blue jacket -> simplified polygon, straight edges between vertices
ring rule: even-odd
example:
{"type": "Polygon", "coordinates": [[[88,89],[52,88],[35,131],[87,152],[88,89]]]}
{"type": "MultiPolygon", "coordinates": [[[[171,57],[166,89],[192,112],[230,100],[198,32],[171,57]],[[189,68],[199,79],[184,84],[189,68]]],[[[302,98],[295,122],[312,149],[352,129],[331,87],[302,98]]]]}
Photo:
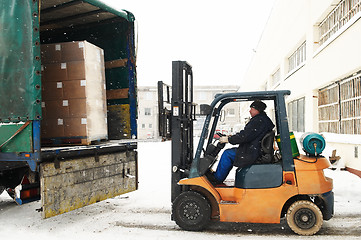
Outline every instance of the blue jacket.
{"type": "Polygon", "coordinates": [[[273,129],[275,125],[272,122],[268,116],[263,112],[262,112],[255,116],[246,124],[245,128],[238,133],[229,137],[228,142],[234,145],[239,144],[236,153],[236,157],[234,162],[234,166],[239,167],[245,167],[253,164],[261,155],[261,141],[264,136],[273,129]]]}

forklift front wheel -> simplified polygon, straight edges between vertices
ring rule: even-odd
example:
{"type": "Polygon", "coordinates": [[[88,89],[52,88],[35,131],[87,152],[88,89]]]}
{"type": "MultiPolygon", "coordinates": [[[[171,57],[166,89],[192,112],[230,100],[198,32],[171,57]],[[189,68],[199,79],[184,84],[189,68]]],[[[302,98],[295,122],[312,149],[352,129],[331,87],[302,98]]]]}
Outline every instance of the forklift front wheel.
{"type": "Polygon", "coordinates": [[[323,223],[323,217],[322,213],[316,204],[310,201],[305,200],[301,200],[293,203],[288,209],[286,218],[289,226],[294,232],[300,235],[308,236],[317,233],[320,229],[323,223]]]}
{"type": "Polygon", "coordinates": [[[191,191],[187,191],[182,193],[177,197],[173,203],[172,207],[172,211],[173,217],[177,225],[186,230],[193,231],[199,231],[205,228],[208,224],[211,218],[211,208],[209,203],[206,198],[202,195],[196,192],[191,191]]]}

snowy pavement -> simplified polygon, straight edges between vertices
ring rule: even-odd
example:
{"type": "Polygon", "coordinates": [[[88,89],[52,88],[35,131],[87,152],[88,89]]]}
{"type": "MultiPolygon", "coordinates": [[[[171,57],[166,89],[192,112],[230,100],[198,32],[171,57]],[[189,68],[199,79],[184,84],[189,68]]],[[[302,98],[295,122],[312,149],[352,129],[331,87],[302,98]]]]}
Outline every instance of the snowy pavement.
{"type": "Polygon", "coordinates": [[[0,239],[16,238],[37,239],[109,239],[113,238],[125,240],[130,239],[200,239],[215,240],[221,238],[225,240],[238,238],[247,239],[343,239],[361,239],[361,178],[344,171],[338,171],[326,170],[326,175],[334,179],[335,207],[335,215],[330,221],[326,221],[318,234],[310,237],[303,237],[295,235],[283,220],[280,224],[217,223],[212,225],[206,230],[202,232],[189,232],[181,230],[170,218],[170,191],[171,167],[170,159],[171,153],[170,142],[140,142],[138,146],[139,152],[139,190],[94,204],[77,210],[47,219],[41,219],[41,213],[36,211],[40,206],[40,201],[18,206],[4,192],[0,197],[0,239]]]}

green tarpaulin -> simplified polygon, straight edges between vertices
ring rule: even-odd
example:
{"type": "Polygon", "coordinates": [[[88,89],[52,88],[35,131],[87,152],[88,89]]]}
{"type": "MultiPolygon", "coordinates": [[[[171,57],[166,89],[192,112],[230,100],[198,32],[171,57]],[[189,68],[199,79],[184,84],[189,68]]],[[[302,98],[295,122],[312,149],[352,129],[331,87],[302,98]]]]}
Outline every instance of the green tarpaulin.
{"type": "Polygon", "coordinates": [[[38,7],[36,2],[30,1],[2,0],[0,3],[0,105],[0,122],[15,122],[38,119],[41,115],[41,106],[40,51],[39,35],[38,31],[33,30],[39,29],[38,18],[38,7]]]}

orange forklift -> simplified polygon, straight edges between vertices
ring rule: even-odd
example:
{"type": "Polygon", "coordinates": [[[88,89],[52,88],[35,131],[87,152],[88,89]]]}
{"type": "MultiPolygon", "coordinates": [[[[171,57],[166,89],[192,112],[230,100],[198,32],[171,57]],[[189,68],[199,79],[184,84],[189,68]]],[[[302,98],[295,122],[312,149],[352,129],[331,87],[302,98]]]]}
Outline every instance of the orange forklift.
{"type": "Polygon", "coordinates": [[[192,68],[186,61],[173,61],[172,66],[171,110],[167,110],[163,104],[164,83],[158,82],[160,111],[159,127],[164,137],[172,139],[172,182],[171,186],[172,218],[183,230],[199,231],[207,227],[211,221],[255,223],[280,223],[281,218],[286,218],[289,227],[296,233],[300,235],[312,235],[318,233],[324,221],[332,218],[334,209],[333,180],[325,176],[323,170],[330,166],[330,162],[320,154],[324,148],[325,142],[319,134],[309,134],[302,140],[306,155],[300,155],[291,151],[295,144],[290,137],[285,102],[285,96],[290,95],[290,91],[284,91],[236,92],[216,95],[211,105],[200,105],[200,112],[205,118],[198,145],[194,155],[193,146],[193,124],[196,119],[196,106],[193,102],[193,79],[192,68]],[[275,132],[271,132],[262,139],[262,146],[263,154],[271,154],[273,161],[266,163],[259,163],[236,170],[234,182],[218,185],[212,183],[206,175],[217,161],[218,154],[224,146],[213,138],[223,109],[228,103],[253,101],[257,99],[274,105],[275,113],[275,132]],[[275,151],[273,145],[276,133],[279,150],[275,151]]]}

